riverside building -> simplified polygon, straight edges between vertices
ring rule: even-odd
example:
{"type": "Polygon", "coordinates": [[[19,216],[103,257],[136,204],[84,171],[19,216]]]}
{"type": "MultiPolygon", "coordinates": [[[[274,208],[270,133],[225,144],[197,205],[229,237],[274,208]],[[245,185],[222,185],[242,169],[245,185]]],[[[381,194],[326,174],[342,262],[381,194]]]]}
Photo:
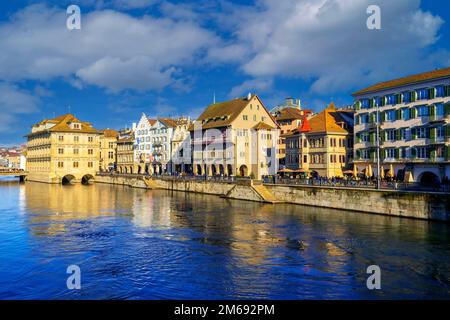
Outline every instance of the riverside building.
{"type": "Polygon", "coordinates": [[[380,178],[393,168],[393,174],[397,179],[426,184],[433,184],[441,182],[450,175],[450,68],[445,68],[376,84],[353,93],[355,101],[355,139],[354,162],[359,172],[364,172],[371,165],[374,176],[378,176],[378,164],[377,147],[379,142],[380,178]]]}
{"type": "Polygon", "coordinates": [[[343,177],[344,170],[349,169],[349,164],[352,160],[353,136],[353,110],[349,109],[336,109],[332,102],[326,109],[310,118],[310,120],[305,116],[300,126],[295,130],[286,135],[286,168],[314,177],[343,177]]]}
{"type": "Polygon", "coordinates": [[[26,166],[28,173],[27,180],[34,181],[52,183],[65,183],[82,182],[87,183],[93,179],[99,167],[99,137],[102,133],[96,129],[88,122],[81,121],[71,114],[67,114],[56,118],[48,120],[44,120],[32,126],[32,130],[27,136],[27,161],[26,166]]]}
{"type": "Polygon", "coordinates": [[[248,96],[210,105],[204,111],[189,128],[191,134],[193,171],[196,175],[219,176],[235,176],[252,177],[259,179],[264,175],[276,174],[278,167],[276,152],[279,129],[275,120],[265,107],[257,95],[248,94],[248,96]]]}

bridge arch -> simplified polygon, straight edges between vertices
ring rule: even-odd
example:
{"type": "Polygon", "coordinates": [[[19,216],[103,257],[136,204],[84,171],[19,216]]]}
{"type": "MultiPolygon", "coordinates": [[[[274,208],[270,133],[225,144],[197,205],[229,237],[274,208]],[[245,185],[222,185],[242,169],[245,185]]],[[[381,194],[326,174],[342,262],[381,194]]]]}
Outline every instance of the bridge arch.
{"type": "Polygon", "coordinates": [[[91,175],[91,174],[87,174],[83,176],[81,181],[83,185],[88,185],[93,183],[94,181],[94,176],[91,175]]]}
{"type": "Polygon", "coordinates": [[[70,185],[74,183],[76,178],[74,178],[76,177],[70,174],[66,175],[62,178],[62,184],[65,185],[70,185]]]}

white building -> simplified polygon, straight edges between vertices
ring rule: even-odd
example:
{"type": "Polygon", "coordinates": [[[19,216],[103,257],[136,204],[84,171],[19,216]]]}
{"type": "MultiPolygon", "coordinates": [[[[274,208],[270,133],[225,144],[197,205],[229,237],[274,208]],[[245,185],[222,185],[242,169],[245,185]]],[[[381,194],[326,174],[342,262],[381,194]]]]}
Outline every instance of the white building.
{"type": "Polygon", "coordinates": [[[181,171],[190,161],[190,140],[185,141],[189,136],[188,127],[190,123],[189,119],[183,118],[173,119],[167,118],[150,119],[143,113],[140,120],[135,127],[135,161],[139,163],[138,173],[161,174],[173,174],[177,168],[181,171]],[[177,163],[183,167],[176,167],[177,163]]]}
{"type": "Polygon", "coordinates": [[[393,174],[399,179],[418,182],[430,185],[443,181],[446,177],[450,177],[450,68],[446,68],[380,83],[354,93],[355,103],[355,128],[354,162],[360,173],[372,166],[374,175],[377,176],[377,141],[380,141],[380,169],[384,169],[385,174],[391,172],[390,168],[394,169],[393,174]],[[377,138],[377,126],[380,134],[377,138]]]}

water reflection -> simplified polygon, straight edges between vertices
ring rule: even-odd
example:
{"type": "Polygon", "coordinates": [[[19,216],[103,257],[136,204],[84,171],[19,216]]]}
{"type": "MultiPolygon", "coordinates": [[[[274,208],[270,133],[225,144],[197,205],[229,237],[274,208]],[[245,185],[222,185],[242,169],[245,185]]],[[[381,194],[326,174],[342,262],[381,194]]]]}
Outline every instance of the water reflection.
{"type": "Polygon", "coordinates": [[[4,269],[0,269],[0,298],[13,291],[20,298],[26,296],[48,298],[212,298],[392,298],[431,297],[449,298],[450,270],[449,226],[445,224],[317,208],[288,205],[270,205],[244,201],[228,200],[212,196],[158,190],[152,191],[107,185],[65,186],[30,183],[22,184],[0,183],[0,191],[8,196],[9,202],[0,204],[0,223],[8,233],[0,237],[0,252],[4,254],[4,269]],[[65,277],[65,266],[75,262],[81,265],[85,277],[83,291],[74,293],[53,285],[65,277]],[[383,290],[377,292],[369,291],[365,286],[367,265],[378,264],[383,271],[383,290]],[[36,289],[26,292],[5,279],[14,279],[36,289]],[[23,267],[15,270],[6,268],[21,262],[23,267]],[[9,242],[1,241],[8,236],[9,242]]]}

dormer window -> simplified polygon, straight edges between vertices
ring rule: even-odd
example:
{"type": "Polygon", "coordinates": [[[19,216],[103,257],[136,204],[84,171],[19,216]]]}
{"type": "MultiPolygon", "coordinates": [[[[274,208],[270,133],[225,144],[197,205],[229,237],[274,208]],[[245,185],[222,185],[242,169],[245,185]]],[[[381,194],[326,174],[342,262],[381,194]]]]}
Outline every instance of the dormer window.
{"type": "Polygon", "coordinates": [[[80,130],[81,128],[81,124],[79,123],[72,123],[72,129],[80,130]]]}

